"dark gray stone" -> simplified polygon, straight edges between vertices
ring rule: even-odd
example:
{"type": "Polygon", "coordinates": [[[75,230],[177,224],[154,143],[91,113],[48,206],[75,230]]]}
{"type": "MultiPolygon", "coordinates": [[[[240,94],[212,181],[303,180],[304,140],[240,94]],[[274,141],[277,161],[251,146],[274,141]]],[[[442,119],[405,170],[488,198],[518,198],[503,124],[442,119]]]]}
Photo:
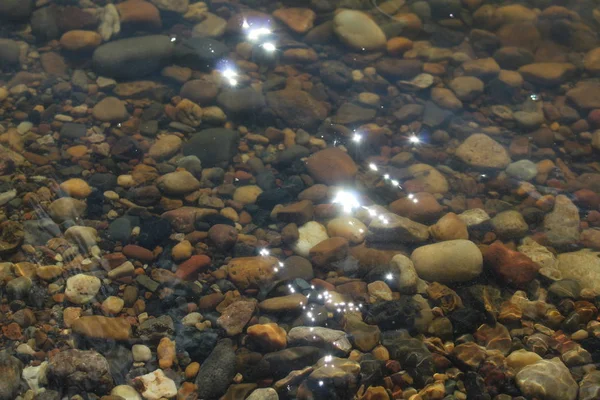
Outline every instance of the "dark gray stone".
{"type": "Polygon", "coordinates": [[[352,69],[350,68],[340,61],[334,60],[329,60],[322,63],[320,67],[320,74],[321,78],[326,84],[337,87],[342,88],[346,88],[351,84],[352,80],[352,69]]]}
{"type": "Polygon", "coordinates": [[[32,32],[38,41],[46,41],[59,38],[60,34],[60,31],[57,24],[57,10],[55,6],[51,5],[50,6],[41,8],[33,12],[30,22],[32,32]]]}
{"type": "Polygon", "coordinates": [[[174,54],[176,62],[181,65],[200,70],[207,69],[211,67],[219,60],[225,56],[229,50],[225,44],[214,39],[208,38],[194,37],[182,41],[175,46],[174,54]]]}
{"type": "Polygon", "coordinates": [[[33,0],[2,0],[0,3],[0,19],[14,21],[21,21],[27,19],[31,14],[33,7],[33,0]]]}
{"type": "Polygon", "coordinates": [[[88,184],[93,187],[95,187],[99,190],[103,192],[109,190],[113,190],[117,185],[117,178],[115,175],[107,173],[96,173],[91,176],[88,180],[88,184]]]}
{"type": "Polygon", "coordinates": [[[122,217],[116,219],[111,222],[108,228],[107,233],[107,239],[114,241],[119,241],[123,243],[129,242],[131,235],[132,226],[131,222],[128,218],[122,217]]]}
{"type": "Polygon", "coordinates": [[[27,298],[30,290],[32,286],[32,282],[30,278],[22,276],[17,278],[13,279],[6,284],[6,290],[9,300],[22,300],[27,298]]]}
{"type": "Polygon", "coordinates": [[[204,167],[225,166],[229,163],[237,151],[237,147],[239,140],[238,132],[224,128],[209,128],[201,131],[192,136],[184,145],[182,153],[186,156],[194,155],[200,159],[204,167]]]}
{"type": "Polygon", "coordinates": [[[163,337],[168,337],[172,336],[175,332],[174,324],[172,318],[167,315],[163,315],[156,318],[151,318],[143,322],[138,328],[137,333],[139,337],[145,340],[155,341],[159,341],[163,337]]]}
{"type": "Polygon", "coordinates": [[[136,278],[136,282],[141,286],[148,290],[148,291],[153,292],[157,290],[160,285],[159,283],[153,280],[149,277],[146,275],[138,275],[136,278]]]}
{"type": "Polygon", "coordinates": [[[0,67],[18,64],[19,62],[20,51],[20,47],[16,41],[8,39],[0,39],[0,67]]]}
{"type": "Polygon", "coordinates": [[[93,392],[99,394],[104,394],[109,392],[114,385],[110,370],[109,364],[105,357],[93,350],[85,351],[74,349],[70,349],[59,353],[50,359],[48,367],[48,378],[51,386],[62,388],[70,388],[77,389],[84,392],[93,392]]]}
{"type": "Polygon", "coordinates": [[[222,91],[218,96],[217,99],[218,104],[226,110],[226,112],[233,113],[242,113],[255,111],[259,110],[265,106],[265,100],[264,95],[260,92],[255,90],[251,87],[247,87],[242,89],[222,91]]]}
{"type": "Polygon", "coordinates": [[[64,123],[60,130],[60,134],[61,138],[65,138],[74,139],[80,138],[86,135],[87,129],[86,125],[78,123],[64,123]]]}
{"type": "Polygon", "coordinates": [[[288,165],[299,159],[305,157],[309,157],[310,153],[309,149],[303,146],[299,145],[293,145],[278,153],[274,164],[281,165],[288,165]]]}
{"type": "Polygon", "coordinates": [[[0,355],[0,400],[13,400],[18,392],[23,366],[22,362],[18,359],[3,352],[0,355]]]}
{"type": "Polygon", "coordinates": [[[232,341],[229,339],[224,339],[219,341],[214,349],[206,360],[202,364],[197,376],[195,382],[198,387],[198,396],[202,399],[206,399],[219,398],[228,388],[236,372],[235,354],[232,341]]]}
{"type": "Polygon", "coordinates": [[[423,118],[423,124],[430,127],[437,127],[442,125],[445,123],[454,115],[452,111],[441,108],[431,101],[427,101],[425,105],[424,113],[423,118]]]}
{"type": "Polygon", "coordinates": [[[291,371],[301,369],[309,365],[313,365],[324,355],[324,351],[315,346],[301,346],[285,349],[277,352],[269,353],[264,356],[264,360],[269,363],[271,372],[275,378],[280,378],[286,376],[291,371]]]}
{"type": "Polygon", "coordinates": [[[101,75],[120,78],[136,78],[150,74],[157,71],[169,61],[173,53],[174,46],[169,37],[164,35],[150,35],[145,36],[123,39],[107,43],[97,48],[93,54],[93,65],[96,72],[101,75]]]}
{"type": "Polygon", "coordinates": [[[376,114],[376,110],[359,106],[355,104],[351,103],[343,103],[339,108],[336,113],[336,115],[332,118],[332,122],[339,124],[346,125],[358,123],[362,123],[370,121],[375,118],[376,114]]]}
{"type": "Polygon", "coordinates": [[[397,331],[389,331],[381,333],[381,343],[388,349],[391,359],[398,360],[405,369],[421,384],[433,375],[434,369],[432,354],[421,340],[413,338],[405,331],[399,330],[397,331]]]}
{"type": "Polygon", "coordinates": [[[60,228],[54,221],[48,218],[37,220],[28,220],[23,222],[23,227],[25,235],[24,238],[24,243],[36,246],[41,246],[46,244],[48,240],[49,240],[60,235],[60,228]]]}

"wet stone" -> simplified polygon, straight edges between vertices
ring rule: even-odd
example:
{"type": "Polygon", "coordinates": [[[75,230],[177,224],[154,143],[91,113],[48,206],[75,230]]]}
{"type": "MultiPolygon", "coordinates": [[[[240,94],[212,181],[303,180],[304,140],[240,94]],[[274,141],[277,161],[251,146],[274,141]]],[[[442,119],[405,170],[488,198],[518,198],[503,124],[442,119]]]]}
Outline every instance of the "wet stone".
{"type": "Polygon", "coordinates": [[[207,359],[203,363],[197,376],[195,382],[199,389],[199,396],[205,398],[211,398],[220,396],[224,393],[231,382],[235,374],[235,353],[230,339],[224,339],[219,341],[207,359]]]}
{"type": "Polygon", "coordinates": [[[60,352],[50,359],[48,367],[48,375],[49,381],[68,387],[73,387],[79,390],[86,391],[96,391],[99,393],[108,393],[113,386],[113,381],[107,360],[100,354],[92,350],[88,351],[84,351],[75,349],[71,349],[60,352]]]}
{"type": "Polygon", "coordinates": [[[577,384],[571,375],[567,367],[557,358],[554,358],[550,360],[541,360],[520,370],[516,377],[517,384],[523,393],[528,396],[545,397],[549,399],[569,399],[574,400],[577,398],[578,388],[577,384]]]}

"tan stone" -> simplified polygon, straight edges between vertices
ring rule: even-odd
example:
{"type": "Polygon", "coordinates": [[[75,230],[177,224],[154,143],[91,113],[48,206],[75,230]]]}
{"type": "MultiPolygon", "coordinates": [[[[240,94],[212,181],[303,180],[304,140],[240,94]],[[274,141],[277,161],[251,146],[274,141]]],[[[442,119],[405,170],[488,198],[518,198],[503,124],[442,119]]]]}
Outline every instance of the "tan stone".
{"type": "Polygon", "coordinates": [[[82,179],[78,178],[73,178],[60,183],[60,189],[64,191],[68,195],[75,198],[87,198],[91,194],[92,190],[88,183],[82,179]]]}
{"type": "Polygon", "coordinates": [[[274,277],[279,266],[279,259],[269,256],[257,256],[255,257],[247,257],[235,258],[230,261],[227,266],[228,274],[229,278],[239,289],[256,288],[262,283],[271,281],[274,277]]]}
{"type": "Polygon", "coordinates": [[[98,33],[94,31],[77,30],[74,30],[64,33],[60,39],[61,46],[68,50],[73,51],[81,51],[92,50],[99,46],[102,41],[102,37],[98,33]]]}
{"type": "Polygon", "coordinates": [[[126,340],[130,338],[131,334],[131,327],[128,321],[123,318],[112,318],[93,315],[95,316],[83,316],[73,321],[72,326],[73,332],[90,338],[101,339],[126,340]]]}
{"type": "Polygon", "coordinates": [[[293,7],[291,8],[280,8],[273,12],[273,16],[282,22],[295,32],[302,34],[308,32],[313,27],[316,16],[315,12],[308,8],[297,8],[293,7]]]}
{"type": "Polygon", "coordinates": [[[259,324],[253,325],[247,328],[247,334],[262,347],[269,351],[276,351],[285,348],[287,344],[287,334],[285,330],[280,327],[275,323],[269,323],[265,324],[259,324]]]}
{"type": "Polygon", "coordinates": [[[117,4],[116,7],[119,13],[121,23],[128,23],[143,24],[150,27],[160,28],[162,24],[159,11],[152,3],[141,0],[127,0],[127,1],[117,4]]]}

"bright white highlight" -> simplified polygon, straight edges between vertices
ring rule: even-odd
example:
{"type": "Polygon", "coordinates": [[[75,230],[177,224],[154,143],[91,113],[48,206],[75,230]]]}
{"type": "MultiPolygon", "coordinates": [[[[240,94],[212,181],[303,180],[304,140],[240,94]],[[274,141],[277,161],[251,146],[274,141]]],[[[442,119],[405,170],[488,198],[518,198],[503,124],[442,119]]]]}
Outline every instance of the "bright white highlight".
{"type": "Polygon", "coordinates": [[[223,71],[222,72],[223,77],[225,77],[228,81],[231,86],[236,86],[238,83],[237,76],[238,78],[238,73],[234,70],[232,68],[228,68],[223,71]]]}
{"type": "Polygon", "coordinates": [[[270,35],[272,32],[271,30],[265,27],[260,27],[262,28],[256,28],[250,29],[247,36],[250,41],[258,41],[261,37],[266,35],[270,35]]]}
{"type": "Polygon", "coordinates": [[[354,193],[347,191],[339,191],[333,200],[333,204],[340,204],[345,212],[352,212],[356,208],[360,207],[360,203],[358,199],[354,193]]]}
{"type": "Polygon", "coordinates": [[[267,51],[272,52],[276,50],[276,46],[272,43],[270,42],[266,42],[262,44],[263,49],[265,49],[267,51]]]}
{"type": "Polygon", "coordinates": [[[419,144],[421,142],[420,138],[415,135],[413,135],[409,137],[409,141],[414,144],[419,144]]]}

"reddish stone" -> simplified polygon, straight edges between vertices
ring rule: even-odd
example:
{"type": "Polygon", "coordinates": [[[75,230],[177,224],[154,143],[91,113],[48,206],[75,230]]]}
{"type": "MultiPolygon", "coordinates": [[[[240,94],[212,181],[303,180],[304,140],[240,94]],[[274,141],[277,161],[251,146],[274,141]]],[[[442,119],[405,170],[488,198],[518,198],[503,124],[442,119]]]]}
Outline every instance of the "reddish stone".
{"type": "Polygon", "coordinates": [[[311,284],[318,288],[328,291],[335,291],[335,286],[332,284],[321,279],[315,278],[311,280],[311,284]]]}
{"type": "Polygon", "coordinates": [[[22,335],[21,329],[19,325],[15,322],[9,324],[8,325],[2,326],[2,331],[5,337],[11,340],[15,341],[20,339],[22,335]]]}
{"type": "Polygon", "coordinates": [[[189,259],[179,265],[175,274],[178,278],[186,280],[191,278],[203,268],[210,266],[211,262],[210,256],[202,255],[194,255],[189,259]]]}
{"type": "Polygon", "coordinates": [[[573,193],[575,197],[574,202],[579,206],[589,209],[597,209],[600,205],[600,195],[591,190],[587,189],[580,189],[573,193]]]}
{"type": "Polygon", "coordinates": [[[136,245],[126,245],[122,251],[125,256],[136,259],[141,261],[148,262],[152,261],[154,258],[154,254],[149,250],[143,247],[136,245]]]}
{"type": "Polygon", "coordinates": [[[494,271],[497,276],[505,282],[521,287],[528,283],[537,276],[540,266],[530,258],[524,254],[517,251],[514,251],[505,246],[502,242],[496,241],[488,247],[484,254],[484,264],[489,268],[494,271]]]}
{"type": "Polygon", "coordinates": [[[238,239],[238,233],[235,227],[225,224],[216,224],[211,227],[208,232],[208,236],[218,249],[223,250],[229,249],[234,246],[238,239]]]}
{"type": "Polygon", "coordinates": [[[587,248],[591,248],[596,250],[600,249],[600,231],[595,229],[585,229],[580,235],[580,240],[581,244],[587,248]]]}
{"type": "Polygon", "coordinates": [[[326,266],[331,263],[337,261],[344,259],[348,253],[349,244],[347,239],[340,237],[332,237],[321,242],[310,249],[309,254],[311,261],[318,266],[326,266]]]}
{"type": "Polygon", "coordinates": [[[443,208],[438,202],[436,198],[430,193],[424,192],[416,193],[410,198],[406,197],[396,200],[389,205],[390,210],[395,213],[417,222],[426,222],[434,220],[440,215],[443,210],[443,208]]]}
{"type": "Polygon", "coordinates": [[[594,211],[590,211],[587,216],[587,222],[588,222],[590,226],[596,226],[594,227],[600,226],[600,212],[593,210],[594,211]]]}
{"type": "Polygon", "coordinates": [[[337,184],[352,181],[354,177],[357,173],[358,169],[353,159],[346,153],[338,148],[328,148],[319,151],[310,156],[306,162],[306,166],[311,176],[317,181],[326,184],[337,184]]]}
{"type": "Polygon", "coordinates": [[[103,258],[106,262],[109,269],[111,270],[123,264],[127,260],[126,256],[122,253],[120,252],[115,252],[117,253],[112,253],[106,254],[103,258]]]}
{"type": "Polygon", "coordinates": [[[587,119],[591,126],[594,127],[600,127],[600,109],[594,109],[589,112],[587,119]]]}

